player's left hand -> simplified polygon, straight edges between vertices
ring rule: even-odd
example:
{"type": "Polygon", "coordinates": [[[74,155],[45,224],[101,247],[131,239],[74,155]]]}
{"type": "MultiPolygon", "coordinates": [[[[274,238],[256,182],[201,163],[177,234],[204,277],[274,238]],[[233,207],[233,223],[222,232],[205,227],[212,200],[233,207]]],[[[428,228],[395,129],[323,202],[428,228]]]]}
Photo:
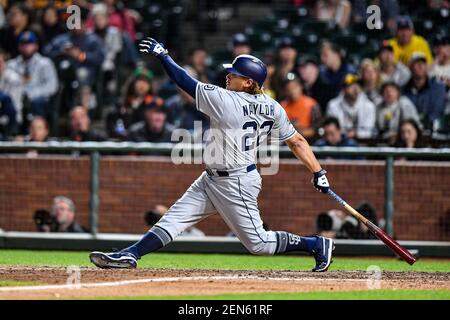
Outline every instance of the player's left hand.
{"type": "Polygon", "coordinates": [[[312,182],[313,182],[315,188],[319,191],[326,194],[327,192],[328,194],[329,187],[329,183],[327,178],[325,174],[328,172],[323,169],[322,169],[319,171],[314,173],[312,182]]]}
{"type": "Polygon", "coordinates": [[[151,54],[157,57],[161,57],[168,54],[168,50],[164,48],[163,44],[160,43],[154,39],[150,37],[145,38],[147,39],[142,40],[139,44],[139,51],[144,53],[151,54]]]}

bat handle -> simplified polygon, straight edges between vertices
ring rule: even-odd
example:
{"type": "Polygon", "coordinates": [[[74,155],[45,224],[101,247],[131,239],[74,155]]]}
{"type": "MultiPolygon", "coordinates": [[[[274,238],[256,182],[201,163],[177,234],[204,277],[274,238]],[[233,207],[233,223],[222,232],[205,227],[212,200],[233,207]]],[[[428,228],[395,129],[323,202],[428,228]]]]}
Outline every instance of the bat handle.
{"type": "Polygon", "coordinates": [[[340,196],[336,194],[333,190],[329,189],[327,193],[333,198],[340,204],[343,206],[346,206],[347,204],[340,196]]]}

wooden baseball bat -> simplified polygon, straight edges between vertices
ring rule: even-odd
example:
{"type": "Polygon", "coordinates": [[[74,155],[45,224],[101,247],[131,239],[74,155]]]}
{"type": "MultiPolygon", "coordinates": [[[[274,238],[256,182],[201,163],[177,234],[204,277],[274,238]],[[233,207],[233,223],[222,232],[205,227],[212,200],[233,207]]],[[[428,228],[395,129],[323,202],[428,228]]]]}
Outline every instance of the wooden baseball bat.
{"type": "Polygon", "coordinates": [[[367,227],[372,234],[373,234],[387,246],[399,256],[409,264],[412,265],[416,262],[417,258],[413,255],[406,249],[393,239],[380,228],[374,224],[353,208],[339,196],[333,191],[329,188],[328,194],[333,198],[347,210],[350,214],[367,227]]]}

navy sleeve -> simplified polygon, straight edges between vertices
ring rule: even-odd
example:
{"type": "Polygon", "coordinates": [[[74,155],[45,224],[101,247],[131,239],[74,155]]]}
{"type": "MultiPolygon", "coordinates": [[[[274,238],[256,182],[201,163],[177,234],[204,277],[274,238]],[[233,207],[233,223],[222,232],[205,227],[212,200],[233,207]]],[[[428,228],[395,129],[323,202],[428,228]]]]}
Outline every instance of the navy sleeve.
{"type": "Polygon", "coordinates": [[[168,55],[166,55],[161,58],[161,60],[164,68],[171,79],[182,89],[195,99],[196,89],[198,81],[189,75],[185,70],[175,63],[173,59],[168,55]]]}

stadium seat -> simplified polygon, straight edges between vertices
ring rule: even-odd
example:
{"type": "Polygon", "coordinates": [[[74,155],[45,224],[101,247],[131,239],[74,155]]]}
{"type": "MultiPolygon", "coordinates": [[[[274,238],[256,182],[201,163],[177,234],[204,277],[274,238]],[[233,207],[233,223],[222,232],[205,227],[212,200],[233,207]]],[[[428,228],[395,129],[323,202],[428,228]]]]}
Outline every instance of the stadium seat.
{"type": "Polygon", "coordinates": [[[390,30],[386,28],[378,29],[368,29],[366,23],[356,23],[351,26],[350,31],[351,29],[351,33],[358,34],[365,34],[369,40],[370,39],[382,40],[384,39],[391,38],[393,35],[390,30]]]}
{"type": "Polygon", "coordinates": [[[420,9],[415,11],[413,16],[415,21],[416,19],[425,19],[433,21],[435,25],[445,25],[449,22],[450,18],[450,10],[447,8],[442,8],[440,9],[420,9]]]}
{"type": "Polygon", "coordinates": [[[346,50],[347,53],[354,53],[359,51],[367,45],[368,41],[367,36],[364,34],[351,34],[349,35],[338,35],[333,37],[332,36],[330,40],[346,50]]]}
{"type": "Polygon", "coordinates": [[[135,11],[141,12],[146,8],[147,4],[145,0],[129,0],[131,1],[127,1],[127,7],[130,9],[137,10],[135,11]]]}
{"type": "Polygon", "coordinates": [[[358,66],[363,59],[366,58],[374,59],[376,55],[376,51],[371,49],[370,47],[365,47],[367,48],[362,49],[357,52],[347,52],[346,59],[347,61],[355,66],[358,66]]]}
{"type": "Polygon", "coordinates": [[[258,30],[270,31],[277,27],[278,25],[279,18],[275,16],[271,16],[267,17],[264,17],[266,18],[260,20],[253,24],[253,27],[258,30]]]}
{"type": "Polygon", "coordinates": [[[399,5],[400,9],[400,14],[406,14],[424,9],[427,9],[426,1],[420,1],[402,0],[398,0],[399,5]]]}
{"type": "Polygon", "coordinates": [[[288,10],[288,12],[289,13],[282,15],[289,18],[290,23],[295,24],[300,23],[306,19],[310,18],[309,17],[309,12],[308,8],[303,6],[296,7],[298,8],[288,10]]]}
{"type": "Polygon", "coordinates": [[[432,139],[443,141],[441,140],[450,140],[450,114],[448,114],[443,116],[439,119],[434,122],[433,127],[432,139]]]}
{"type": "Polygon", "coordinates": [[[221,67],[223,63],[230,62],[231,58],[231,54],[229,50],[225,49],[222,49],[215,51],[210,55],[210,59],[208,61],[208,67],[212,68],[221,67]]]}
{"type": "Polygon", "coordinates": [[[431,37],[433,37],[437,31],[437,27],[434,21],[430,19],[428,17],[424,19],[417,19],[414,21],[414,25],[416,33],[426,38],[431,37]]]}
{"type": "Polygon", "coordinates": [[[274,39],[271,33],[264,31],[260,32],[256,32],[253,34],[249,34],[248,37],[249,43],[253,50],[263,50],[268,47],[273,46],[275,45],[274,40],[274,39]]]}
{"type": "Polygon", "coordinates": [[[273,36],[278,37],[286,36],[286,35],[288,32],[290,25],[289,20],[285,18],[281,18],[283,19],[279,19],[277,24],[272,31],[273,36]]]}
{"type": "Polygon", "coordinates": [[[173,11],[175,8],[176,12],[180,7],[182,10],[182,4],[180,0],[161,0],[163,1],[159,1],[164,9],[167,11],[173,11]]]}
{"type": "Polygon", "coordinates": [[[312,32],[321,36],[326,36],[330,34],[334,31],[336,30],[336,26],[334,23],[315,20],[313,19],[309,19],[299,24],[300,29],[302,34],[307,34],[312,32]]]}
{"type": "Polygon", "coordinates": [[[300,50],[305,50],[305,48],[316,47],[318,46],[320,38],[316,33],[312,33],[297,35],[291,35],[297,49],[300,50]]]}

